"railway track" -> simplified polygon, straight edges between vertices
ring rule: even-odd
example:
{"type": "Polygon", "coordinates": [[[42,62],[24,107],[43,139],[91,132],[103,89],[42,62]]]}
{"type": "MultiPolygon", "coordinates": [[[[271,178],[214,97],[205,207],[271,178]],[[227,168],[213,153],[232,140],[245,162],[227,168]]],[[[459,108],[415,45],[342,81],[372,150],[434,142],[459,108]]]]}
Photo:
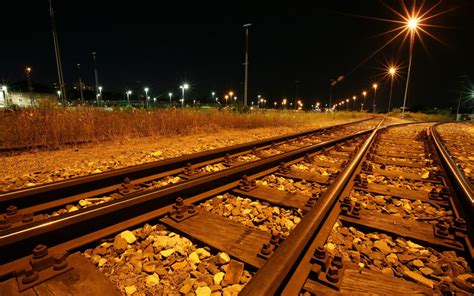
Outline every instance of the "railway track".
{"type": "MultiPolygon", "coordinates": [[[[377,129],[360,130],[349,135],[323,138],[318,142],[264,157],[170,185],[116,199],[109,202],[20,226],[11,226],[0,233],[0,241],[3,265],[0,269],[0,292],[34,289],[68,289],[77,293],[85,285],[102,287],[101,293],[139,295],[154,293],[159,294],[233,295],[239,293],[253,295],[369,292],[394,292],[398,286],[432,294],[447,287],[434,284],[429,288],[420,285],[418,270],[403,273],[373,268],[374,264],[370,257],[363,262],[353,262],[344,248],[345,237],[332,238],[354,231],[372,237],[376,231],[380,241],[391,236],[405,240],[415,248],[429,246],[429,252],[444,249],[465,255],[462,278],[446,286],[462,293],[472,283],[468,267],[472,262],[469,232],[470,224],[459,219],[464,215],[454,200],[465,198],[451,191],[450,171],[445,171],[431,142],[431,133],[425,133],[427,126],[419,125],[384,128],[380,123],[377,129]],[[382,290],[374,290],[375,285],[347,289],[347,285],[370,280],[375,284],[387,281],[382,290]],[[414,209],[409,215],[395,215],[395,209],[414,209]],[[428,215],[419,219],[417,205],[428,215]],[[75,282],[63,280],[75,272],[75,282]],[[433,230],[444,235],[448,231],[448,236],[433,237],[433,230]],[[36,246],[32,257],[26,255],[36,246]],[[42,260],[51,264],[35,264],[42,260]],[[74,253],[65,259],[65,252],[74,253]],[[51,246],[48,253],[43,244],[51,246]],[[399,226],[390,219],[398,219],[399,226]],[[411,130],[405,134],[399,131],[411,130]]],[[[377,247],[371,246],[378,261],[383,244],[377,241],[377,247]]],[[[263,148],[275,149],[277,143],[263,148]]],[[[396,247],[384,242],[390,248],[396,247]]]]}

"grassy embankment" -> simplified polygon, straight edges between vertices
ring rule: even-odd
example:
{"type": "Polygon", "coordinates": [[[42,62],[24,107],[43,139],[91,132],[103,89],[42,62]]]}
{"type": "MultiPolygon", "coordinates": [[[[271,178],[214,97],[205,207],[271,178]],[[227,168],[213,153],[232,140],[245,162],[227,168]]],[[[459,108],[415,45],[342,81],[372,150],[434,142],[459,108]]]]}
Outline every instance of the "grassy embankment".
{"type": "Polygon", "coordinates": [[[94,108],[84,108],[73,110],[54,108],[37,109],[0,112],[0,147],[29,147],[33,148],[41,146],[51,149],[58,148],[68,144],[73,145],[83,142],[95,142],[116,140],[139,137],[189,135],[201,133],[211,133],[224,130],[246,129],[270,127],[319,127],[367,117],[367,114],[344,112],[339,112],[334,114],[284,111],[268,111],[243,114],[224,111],[210,110],[179,110],[160,109],[149,111],[144,110],[122,111],[105,111],[94,108]]]}

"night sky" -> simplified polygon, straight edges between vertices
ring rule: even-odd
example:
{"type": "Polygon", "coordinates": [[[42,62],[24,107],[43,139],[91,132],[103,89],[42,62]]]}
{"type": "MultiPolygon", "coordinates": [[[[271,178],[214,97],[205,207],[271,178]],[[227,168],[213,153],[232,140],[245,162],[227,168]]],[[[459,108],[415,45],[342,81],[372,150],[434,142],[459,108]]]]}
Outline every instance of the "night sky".
{"type": "MultiPolygon", "coordinates": [[[[174,1],[101,1],[52,1],[55,9],[64,74],[67,86],[77,81],[76,63],[80,63],[83,78],[88,85],[94,85],[92,50],[97,52],[100,85],[106,90],[123,92],[127,89],[142,89],[146,84],[150,89],[150,95],[166,100],[168,92],[179,93],[178,85],[186,80],[191,86],[187,98],[210,98],[210,91],[216,91],[218,96],[232,88],[241,99],[243,91],[245,36],[242,24],[251,23],[249,43],[249,102],[260,94],[270,99],[295,98],[295,81],[299,81],[298,94],[309,104],[318,100],[327,104],[329,95],[329,79],[345,74],[345,80],[334,88],[333,100],[359,95],[363,89],[368,90],[374,81],[382,85],[377,94],[380,109],[388,98],[389,82],[382,79],[385,63],[396,58],[405,68],[408,63],[408,45],[401,46],[400,38],[355,70],[357,66],[389,39],[393,34],[376,36],[397,26],[396,24],[358,17],[356,15],[394,19],[398,18],[383,3],[401,12],[400,1],[352,1],[344,0],[301,2],[224,1],[209,4],[174,1]]],[[[451,0],[442,2],[433,12],[453,10],[429,21],[428,23],[451,27],[447,29],[428,28],[444,45],[424,35],[426,51],[418,40],[415,44],[411,84],[408,105],[455,106],[460,88],[460,75],[466,74],[474,79],[474,0],[451,0]]],[[[57,78],[49,13],[48,0],[38,0],[2,5],[2,28],[0,54],[0,78],[10,83],[23,79],[23,70],[26,65],[33,66],[33,82],[51,85],[57,78]]],[[[394,83],[394,104],[399,107],[402,102],[406,73],[394,83]]],[[[430,8],[436,1],[426,1],[426,6],[430,8]]],[[[412,1],[405,1],[411,7],[412,1]]]]}

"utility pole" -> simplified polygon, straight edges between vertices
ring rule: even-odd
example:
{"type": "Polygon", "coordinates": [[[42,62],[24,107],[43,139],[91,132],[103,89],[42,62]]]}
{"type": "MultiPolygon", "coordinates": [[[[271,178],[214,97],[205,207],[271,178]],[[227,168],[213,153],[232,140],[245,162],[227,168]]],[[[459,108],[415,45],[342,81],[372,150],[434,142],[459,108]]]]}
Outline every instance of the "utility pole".
{"type": "Polygon", "coordinates": [[[99,94],[99,88],[98,73],[96,59],[96,52],[92,52],[93,59],[94,61],[95,77],[95,81],[96,87],[95,85],[96,93],[96,97],[97,103],[100,107],[102,99],[101,94],[99,94]],[[99,98],[100,96],[100,100],[99,98]]]}
{"type": "Polygon", "coordinates": [[[250,22],[249,24],[245,24],[243,27],[245,28],[246,32],[246,43],[245,62],[245,71],[244,90],[244,107],[248,106],[247,105],[248,87],[248,39],[249,27],[251,26],[250,22]]]}
{"type": "Polygon", "coordinates": [[[55,51],[56,62],[58,75],[58,79],[59,87],[62,95],[62,103],[64,107],[66,106],[67,98],[66,90],[64,81],[61,61],[57,33],[54,15],[54,11],[52,7],[52,0],[49,0],[50,10],[51,25],[52,27],[53,39],[55,51]]]}
{"type": "Polygon", "coordinates": [[[81,105],[84,104],[83,87],[83,85],[80,73],[80,64],[77,64],[78,75],[79,81],[79,87],[80,93],[81,105]]]}

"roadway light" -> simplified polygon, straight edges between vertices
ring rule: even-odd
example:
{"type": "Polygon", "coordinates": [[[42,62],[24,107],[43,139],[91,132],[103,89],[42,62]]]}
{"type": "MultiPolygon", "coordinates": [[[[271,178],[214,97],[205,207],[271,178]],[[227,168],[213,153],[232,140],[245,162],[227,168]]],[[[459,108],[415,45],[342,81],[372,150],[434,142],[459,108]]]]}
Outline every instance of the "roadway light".
{"type": "Polygon", "coordinates": [[[61,91],[59,90],[57,92],[59,102],[61,99],[61,91]]]}
{"type": "Polygon", "coordinates": [[[390,92],[389,99],[388,108],[387,112],[390,112],[391,104],[392,95],[393,83],[394,78],[397,73],[397,68],[394,66],[390,66],[388,69],[388,73],[390,76],[391,81],[390,88],[390,92]]]}
{"type": "Polygon", "coordinates": [[[149,89],[150,88],[146,87],[144,89],[145,92],[146,106],[148,109],[148,93],[149,89]]]}
{"type": "Polygon", "coordinates": [[[407,23],[407,27],[411,30],[416,30],[418,27],[419,19],[415,18],[410,18],[412,19],[409,19],[407,23]]]}
{"type": "Polygon", "coordinates": [[[127,98],[127,103],[130,104],[129,96],[133,93],[131,92],[133,91],[129,90],[126,92],[127,98]]]}
{"type": "Polygon", "coordinates": [[[372,86],[374,89],[373,105],[373,109],[372,112],[375,113],[376,113],[376,96],[378,85],[379,84],[374,83],[372,86]]]}
{"type": "Polygon", "coordinates": [[[182,103],[182,107],[184,107],[185,95],[185,90],[189,88],[189,84],[185,83],[179,87],[182,89],[182,97],[181,101],[182,103]]]}
{"type": "Polygon", "coordinates": [[[172,95],[173,95],[170,91],[168,94],[170,99],[170,103],[169,105],[171,108],[172,102],[172,95]]]}

